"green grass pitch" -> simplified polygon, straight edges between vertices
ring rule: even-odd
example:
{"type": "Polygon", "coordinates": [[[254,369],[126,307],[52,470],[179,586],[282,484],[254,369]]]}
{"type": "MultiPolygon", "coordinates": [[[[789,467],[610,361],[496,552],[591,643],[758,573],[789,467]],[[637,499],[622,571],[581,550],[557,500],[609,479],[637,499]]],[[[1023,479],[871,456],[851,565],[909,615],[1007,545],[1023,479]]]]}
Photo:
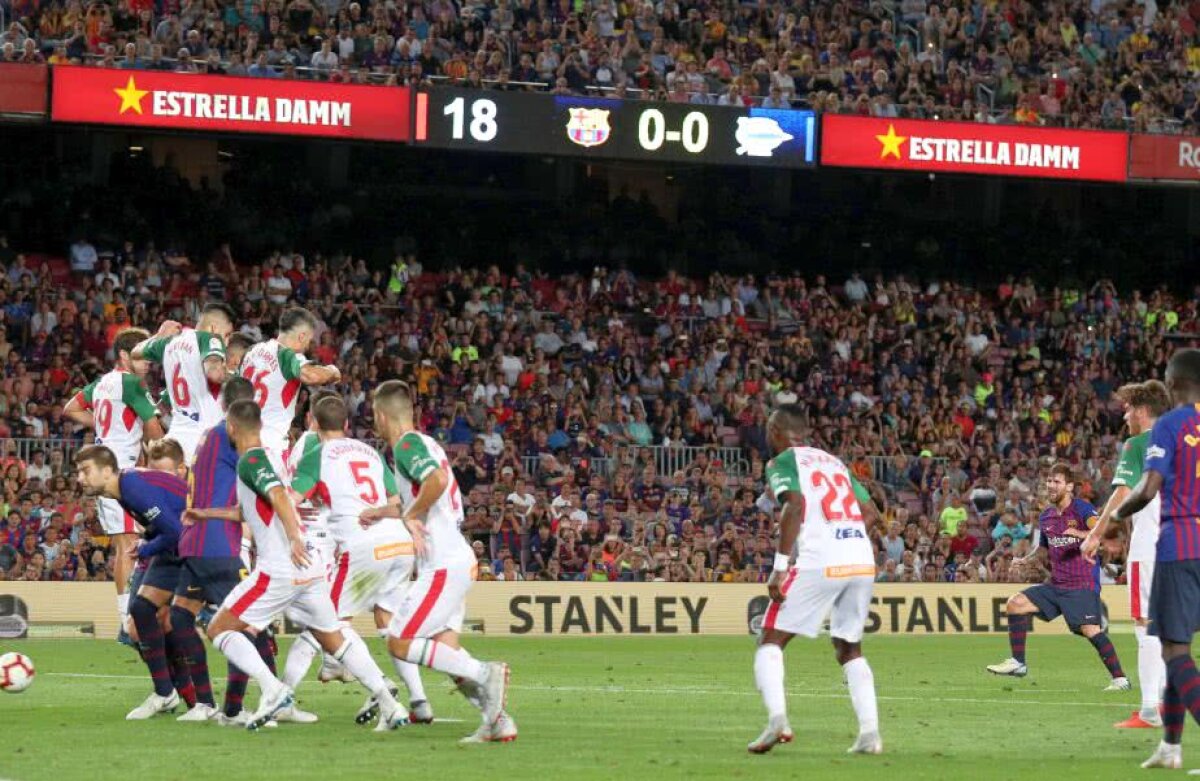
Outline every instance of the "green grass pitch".
{"type": "MultiPolygon", "coordinates": [[[[41,640],[4,643],[0,650],[19,650],[34,659],[38,676],[27,693],[0,696],[0,779],[19,781],[222,779],[528,778],[533,779],[733,778],[946,779],[1129,779],[1158,742],[1158,731],[1119,731],[1110,727],[1137,706],[1138,692],[1102,693],[1107,675],[1089,644],[1077,637],[1030,636],[1030,676],[1023,680],[992,677],[982,668],[1008,656],[1004,637],[870,637],[864,646],[876,676],[885,754],[877,757],[846,756],[855,732],[854,717],[827,640],[794,642],[786,654],[789,710],[797,741],[760,758],[744,751],[766,722],[752,676],[753,638],[492,638],[468,636],[465,642],[482,658],[506,659],[513,668],[510,710],[520,725],[520,740],[508,745],[458,746],[456,740],[474,729],[478,717],[439,677],[425,671],[426,686],[438,715],[452,721],[379,735],[351,723],[363,695],[357,685],[303,683],[299,704],[321,715],[321,724],[289,725],[255,734],[208,724],[177,724],[169,716],[138,723],[124,722],[124,714],[148,693],[148,675],[131,650],[108,640],[41,640]]],[[[1114,638],[1127,672],[1136,672],[1134,637],[1126,632],[1114,638]]],[[[223,676],[222,656],[209,650],[216,680],[223,676]]],[[[258,701],[253,684],[247,702],[258,701]]],[[[1198,733],[1192,723],[1184,738],[1198,733]]]]}

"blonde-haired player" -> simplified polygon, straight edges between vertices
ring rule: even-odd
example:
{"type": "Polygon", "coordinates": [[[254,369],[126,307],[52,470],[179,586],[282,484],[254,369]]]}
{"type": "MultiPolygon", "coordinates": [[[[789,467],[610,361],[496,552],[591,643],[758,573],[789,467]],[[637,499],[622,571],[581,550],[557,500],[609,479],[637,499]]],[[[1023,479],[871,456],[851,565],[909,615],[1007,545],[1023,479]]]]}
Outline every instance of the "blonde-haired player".
{"type": "Polygon", "coordinates": [[[414,429],[414,399],[408,385],[397,380],[382,383],[372,395],[376,433],[393,448],[398,494],[384,507],[365,510],[360,517],[365,524],[375,523],[384,518],[401,517],[413,535],[419,563],[417,578],[400,602],[388,627],[388,650],[394,658],[438,670],[456,679],[482,712],[482,725],[465,742],[511,741],[517,736],[516,725],[504,710],[509,671],[506,663],[478,661],[460,645],[459,636],[464,615],[466,596],[475,578],[475,554],[459,530],[463,521],[462,500],[446,456],[438,442],[414,429]]]}
{"type": "MultiPolygon", "coordinates": [[[[133,357],[134,348],[149,336],[145,330],[132,328],[118,333],[113,344],[115,367],[71,398],[62,412],[69,420],[94,429],[96,445],[103,444],[116,456],[119,470],[137,466],[144,443],[161,438],[165,432],[157,417],[156,406],[143,381],[148,369],[147,361],[133,357]]],[[[99,518],[103,530],[111,539],[118,612],[122,626],[128,611],[129,585],[135,561],[131,551],[139,540],[134,519],[115,499],[100,496],[98,500],[99,518]]],[[[169,335],[169,330],[160,331],[160,335],[169,335]]]]}
{"type": "Polygon", "coordinates": [[[784,685],[783,650],[794,635],[816,637],[828,617],[836,658],[842,668],[859,725],[859,735],[849,753],[882,753],[873,672],[861,652],[861,641],[869,612],[875,573],[875,557],[865,521],[866,514],[875,515],[869,497],[838,457],[807,445],[806,411],[796,405],[783,405],[772,414],[767,425],[768,442],[776,456],[767,464],[769,488],[782,507],[778,547],[768,589],[772,601],[764,619],[754,663],[755,678],[769,715],[768,727],[747,747],[751,753],[764,753],[795,738],[787,719],[784,685]]]}

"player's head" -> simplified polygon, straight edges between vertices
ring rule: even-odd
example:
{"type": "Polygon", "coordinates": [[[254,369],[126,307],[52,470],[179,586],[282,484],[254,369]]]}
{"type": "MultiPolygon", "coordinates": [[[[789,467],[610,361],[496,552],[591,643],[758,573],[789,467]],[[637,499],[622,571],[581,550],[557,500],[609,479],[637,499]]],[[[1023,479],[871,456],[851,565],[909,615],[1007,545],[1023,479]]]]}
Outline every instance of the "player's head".
{"type": "Polygon", "coordinates": [[[1050,503],[1059,504],[1073,495],[1074,487],[1074,472],[1068,463],[1058,462],[1051,467],[1046,479],[1046,487],[1050,503]]]}
{"type": "Polygon", "coordinates": [[[327,389],[318,389],[310,396],[308,410],[306,418],[308,429],[312,431],[320,431],[324,430],[318,423],[315,414],[316,408],[319,403],[325,399],[333,397],[340,397],[337,392],[327,389]]]}
{"type": "Polygon", "coordinates": [[[1195,403],[1200,400],[1200,350],[1189,348],[1179,350],[1174,353],[1169,361],[1166,372],[1166,386],[1169,390],[1173,402],[1178,405],[1195,403]]]}
{"type": "Polygon", "coordinates": [[[227,341],[226,352],[226,364],[229,370],[235,372],[239,370],[245,353],[255,344],[254,340],[245,334],[238,332],[231,335],[227,341]]]}
{"type": "Polygon", "coordinates": [[[198,330],[205,331],[216,335],[223,340],[227,339],[234,328],[235,314],[229,305],[219,302],[208,303],[202,310],[197,325],[198,330]]]}
{"type": "Polygon", "coordinates": [[[232,376],[227,379],[222,387],[220,400],[223,409],[227,409],[233,404],[245,400],[253,400],[255,394],[253,386],[248,379],[238,376],[232,376]]]}
{"type": "Polygon", "coordinates": [[[1143,383],[1132,383],[1120,387],[1115,394],[1124,407],[1124,419],[1132,436],[1148,430],[1154,420],[1171,408],[1170,397],[1165,385],[1156,379],[1143,383]]]}
{"type": "Polygon", "coordinates": [[[297,307],[293,307],[284,311],[280,317],[279,324],[279,338],[290,348],[299,352],[305,352],[312,341],[318,323],[314,315],[305,309],[297,307]]]}
{"type": "Polygon", "coordinates": [[[340,396],[335,394],[322,397],[315,404],[312,409],[312,414],[318,431],[325,433],[343,434],[345,430],[348,418],[348,411],[346,403],[340,396]]]}
{"type": "Polygon", "coordinates": [[[373,406],[376,430],[378,434],[386,437],[388,433],[403,433],[412,427],[413,416],[414,412],[412,391],[407,383],[397,380],[389,380],[379,385],[373,395],[373,406]]]}
{"type": "Polygon", "coordinates": [[[129,328],[118,333],[113,342],[113,349],[117,368],[132,372],[139,376],[143,376],[147,373],[149,365],[146,360],[133,360],[131,354],[136,346],[149,337],[148,331],[138,328],[129,328]]]}
{"type": "Polygon", "coordinates": [[[119,473],[119,464],[113,451],[102,445],[90,445],[80,449],[74,457],[78,481],[85,494],[90,496],[111,495],[113,485],[116,481],[119,473]]]}
{"type": "Polygon", "coordinates": [[[181,445],[175,440],[168,437],[156,440],[150,443],[147,450],[147,464],[150,469],[174,474],[182,478],[186,478],[187,471],[186,459],[181,445]]]}
{"type": "Polygon", "coordinates": [[[258,444],[262,425],[261,420],[261,410],[255,402],[248,400],[241,400],[229,406],[226,411],[227,431],[238,452],[242,452],[258,444]]]}
{"type": "Polygon", "coordinates": [[[808,428],[808,418],[806,410],[798,404],[787,404],[779,406],[771,415],[767,424],[767,432],[768,444],[772,453],[777,454],[790,447],[803,444],[806,439],[808,428]]]}

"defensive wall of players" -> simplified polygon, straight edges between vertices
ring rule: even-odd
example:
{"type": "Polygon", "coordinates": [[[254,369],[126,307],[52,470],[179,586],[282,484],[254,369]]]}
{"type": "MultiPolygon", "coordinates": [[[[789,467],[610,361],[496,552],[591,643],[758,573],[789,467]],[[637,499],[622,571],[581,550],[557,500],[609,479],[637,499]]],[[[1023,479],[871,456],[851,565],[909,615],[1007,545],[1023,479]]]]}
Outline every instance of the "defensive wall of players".
{"type": "MultiPolygon", "coordinates": [[[[535,636],[574,635],[748,635],[756,631],[770,604],[760,584],[487,582],[475,585],[468,598],[467,622],[469,629],[490,635],[535,636]]],[[[873,634],[1004,634],[1008,631],[1003,608],[1008,597],[1023,586],[1019,584],[880,584],[876,585],[866,632],[873,634]]],[[[28,636],[79,636],[116,637],[117,623],[112,607],[112,583],[7,582],[0,584],[0,638],[28,636]]],[[[1112,623],[1128,623],[1130,618],[1126,586],[1105,586],[1102,595],[1112,623]]],[[[1035,633],[1063,634],[1068,631],[1064,622],[1035,623],[1035,633]]],[[[360,618],[356,629],[369,635],[374,629],[368,619],[360,618]]]]}
{"type": "Polygon", "coordinates": [[[1117,182],[1152,181],[1200,185],[1200,137],[1152,135],[1042,127],[826,114],[819,116],[812,111],[625,101],[598,97],[431,87],[419,89],[68,66],[0,64],[0,120],[106,125],[132,130],[235,134],[272,134],[410,144],[442,149],[670,163],[683,162],[782,169],[827,166],[899,171],[1117,182]]]}

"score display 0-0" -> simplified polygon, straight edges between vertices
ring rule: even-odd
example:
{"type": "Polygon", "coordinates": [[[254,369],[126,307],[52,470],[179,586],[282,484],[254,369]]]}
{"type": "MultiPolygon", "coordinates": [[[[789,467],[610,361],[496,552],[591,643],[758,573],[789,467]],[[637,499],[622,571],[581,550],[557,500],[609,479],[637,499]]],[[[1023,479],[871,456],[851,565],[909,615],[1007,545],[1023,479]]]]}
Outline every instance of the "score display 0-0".
{"type": "Polygon", "coordinates": [[[812,111],[717,106],[553,95],[540,93],[433,88],[416,94],[414,142],[432,147],[605,159],[703,163],[721,165],[776,167],[806,167],[815,164],[816,118],[812,111]]]}

